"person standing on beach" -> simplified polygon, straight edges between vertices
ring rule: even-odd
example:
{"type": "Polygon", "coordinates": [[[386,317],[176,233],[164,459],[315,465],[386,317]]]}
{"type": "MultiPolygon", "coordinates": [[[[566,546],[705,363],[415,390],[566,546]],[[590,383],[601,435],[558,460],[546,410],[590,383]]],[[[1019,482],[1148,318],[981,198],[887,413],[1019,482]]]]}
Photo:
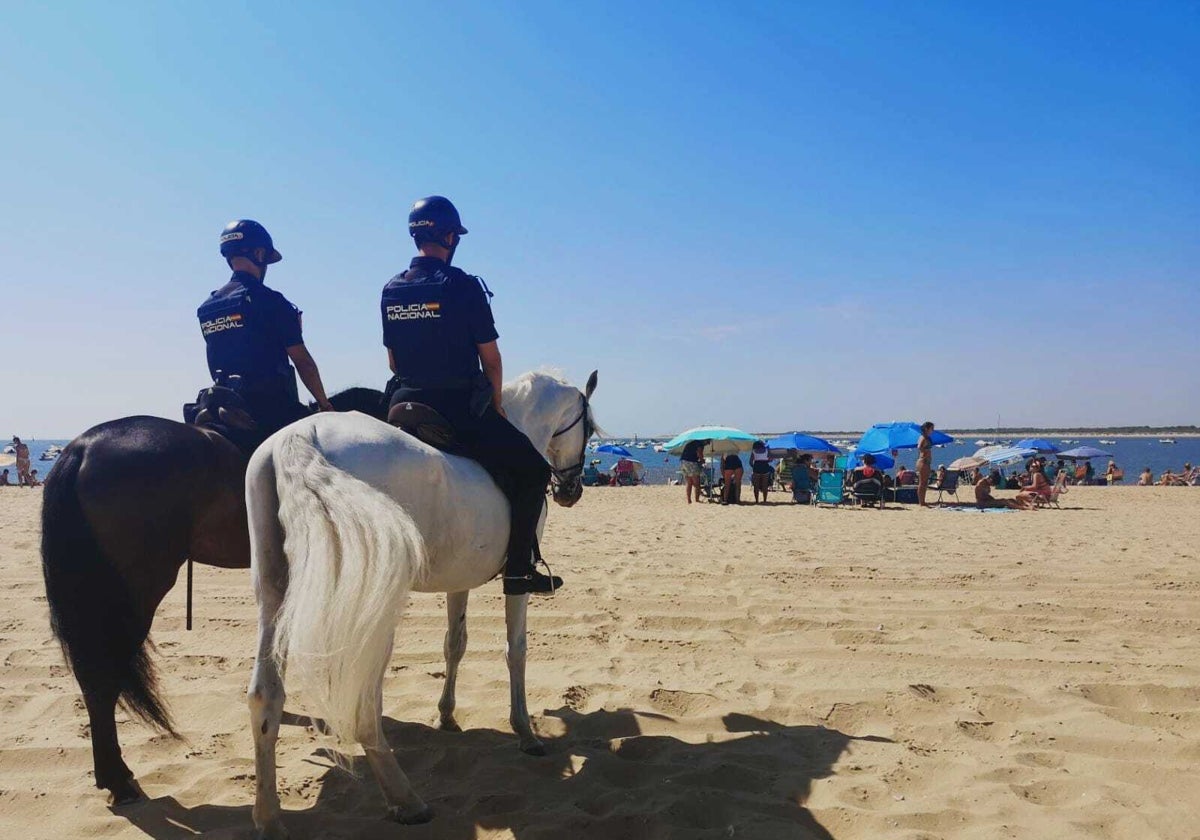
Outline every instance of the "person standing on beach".
{"type": "Polygon", "coordinates": [[[31,464],[30,452],[27,445],[23,443],[19,437],[14,436],[12,440],[16,462],[18,484],[23,486],[29,484],[31,480],[30,470],[31,464]]]}
{"type": "Polygon", "coordinates": [[[552,468],[527,437],[507,420],[502,402],[503,366],[487,288],[481,279],[450,265],[462,236],[468,233],[455,206],[444,196],[432,196],[415,201],[408,216],[409,231],[420,254],[413,258],[408,269],[392,278],[385,286],[380,300],[384,342],[392,375],[385,392],[391,407],[403,402],[420,402],[438,411],[454,429],[459,452],[482,465],[508,499],[511,518],[503,585],[505,595],[550,594],[562,586],[561,578],[540,573],[533,564],[537,524],[543,509],[552,468]]]}
{"type": "Polygon", "coordinates": [[[309,413],[300,403],[295,378],[297,373],[322,411],[332,411],[315,361],[305,346],[302,335],[301,312],[280,293],[263,285],[268,266],[283,259],[265,228],[255,221],[243,219],[227,224],[220,237],[220,253],[234,273],[226,285],[213,292],[196,311],[206,346],[208,368],[215,382],[228,382],[228,377],[237,376],[240,380],[238,390],[264,437],[309,413]]]}
{"type": "Polygon", "coordinates": [[[730,452],[723,457],[721,466],[723,479],[722,494],[722,505],[740,504],[740,490],[744,475],[744,468],[740,456],[735,452],[730,452]]]}
{"type": "Polygon", "coordinates": [[[703,473],[704,448],[707,444],[707,440],[693,440],[686,443],[680,456],[680,466],[686,487],[687,504],[691,504],[693,500],[693,489],[695,493],[695,501],[699,502],[701,493],[701,481],[703,473]]]}
{"type": "Polygon", "coordinates": [[[932,465],[932,451],[933,447],[931,435],[934,430],[934,422],[926,421],[920,426],[921,436],[918,441],[917,476],[917,494],[919,507],[927,507],[926,498],[932,465]]]}
{"type": "Polygon", "coordinates": [[[762,502],[766,503],[774,471],[771,462],[770,455],[764,441],[755,441],[750,456],[752,475],[751,480],[755,504],[759,504],[759,497],[761,492],[762,502]]]}

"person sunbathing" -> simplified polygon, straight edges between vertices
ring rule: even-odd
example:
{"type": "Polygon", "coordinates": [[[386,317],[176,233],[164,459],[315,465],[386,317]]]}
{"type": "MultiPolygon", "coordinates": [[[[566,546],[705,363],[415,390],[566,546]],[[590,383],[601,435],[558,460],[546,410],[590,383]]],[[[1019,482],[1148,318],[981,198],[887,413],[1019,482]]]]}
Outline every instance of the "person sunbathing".
{"type": "Polygon", "coordinates": [[[988,476],[981,476],[974,486],[976,505],[979,509],[988,508],[1030,509],[1032,505],[1032,500],[1023,500],[1020,493],[1016,499],[998,499],[991,494],[992,486],[988,476]]]}
{"type": "Polygon", "coordinates": [[[1154,482],[1153,475],[1149,467],[1146,467],[1141,473],[1137,482],[1138,486],[1151,486],[1154,482]]]}
{"type": "Polygon", "coordinates": [[[1158,483],[1161,486],[1177,486],[1185,484],[1178,475],[1177,475],[1169,468],[1163,472],[1158,483]]]}

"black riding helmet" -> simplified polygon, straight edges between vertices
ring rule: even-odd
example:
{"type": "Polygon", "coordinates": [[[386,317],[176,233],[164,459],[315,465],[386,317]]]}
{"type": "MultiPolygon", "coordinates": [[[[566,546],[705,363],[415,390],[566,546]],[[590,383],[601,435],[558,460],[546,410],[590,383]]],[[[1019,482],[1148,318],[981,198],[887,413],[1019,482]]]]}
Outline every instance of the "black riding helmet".
{"type": "Polygon", "coordinates": [[[271,236],[261,224],[253,220],[243,219],[231,222],[223,229],[220,239],[220,254],[227,259],[236,256],[241,256],[249,259],[261,268],[280,261],[283,257],[274,247],[271,236]],[[255,251],[261,248],[268,252],[265,260],[260,263],[255,257],[255,251]]]}
{"type": "Polygon", "coordinates": [[[469,232],[463,227],[459,213],[451,201],[443,196],[430,196],[416,201],[409,212],[409,231],[418,246],[427,241],[445,245],[447,237],[452,233],[464,235],[469,232]]]}

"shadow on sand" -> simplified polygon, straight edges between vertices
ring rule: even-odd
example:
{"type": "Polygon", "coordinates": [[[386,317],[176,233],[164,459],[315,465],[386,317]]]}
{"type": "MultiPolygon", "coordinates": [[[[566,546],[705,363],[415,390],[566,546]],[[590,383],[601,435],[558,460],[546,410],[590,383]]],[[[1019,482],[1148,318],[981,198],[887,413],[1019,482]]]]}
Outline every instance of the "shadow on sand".
{"type": "MultiPolygon", "coordinates": [[[[579,713],[565,706],[545,713],[563,733],[545,738],[548,755],[534,758],[518,752],[513,734],[484,728],[451,734],[425,725],[385,720],[385,730],[403,768],[436,813],[431,824],[407,827],[383,821],[383,801],[362,758],[348,759],[358,778],[331,766],[321,779],[317,803],[305,811],[285,811],[284,821],[295,840],[323,838],[434,838],[468,840],[497,833],[525,840],[647,840],[661,838],[793,838],[797,840],[832,840],[832,836],[804,806],[815,780],[825,778],[852,741],[891,742],[879,736],[855,737],[820,726],[787,726],[735,712],[720,718],[724,731],[712,733],[708,742],[695,745],[668,735],[643,734],[643,727],[669,729],[672,717],[626,709],[579,713]]],[[[202,836],[224,840],[246,840],[254,836],[249,805],[185,807],[169,796],[115,811],[155,840],[202,836]]],[[[252,779],[244,781],[247,804],[253,796],[252,779]]],[[[325,753],[312,757],[328,767],[325,753]]]]}

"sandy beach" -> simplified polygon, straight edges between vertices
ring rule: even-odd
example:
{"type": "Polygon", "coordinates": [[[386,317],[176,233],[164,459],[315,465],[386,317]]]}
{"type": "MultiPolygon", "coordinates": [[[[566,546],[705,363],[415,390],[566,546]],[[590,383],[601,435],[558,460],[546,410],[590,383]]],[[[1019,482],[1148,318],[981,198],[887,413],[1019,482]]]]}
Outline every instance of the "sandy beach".
{"type": "MultiPolygon", "coordinates": [[[[316,732],[301,724],[285,726],[279,744],[279,773],[286,823],[296,838],[620,838],[1122,838],[1200,838],[1200,515],[1200,492],[1192,488],[1071,488],[1061,511],[988,513],[896,507],[887,511],[685,504],[681,487],[589,489],[576,509],[552,511],[544,547],[569,588],[530,609],[529,701],[550,755],[536,759],[519,753],[508,726],[502,602],[497,584],[472,595],[468,652],[459,677],[459,735],[433,729],[442,677],[443,597],[415,596],[398,638],[384,699],[390,743],[437,817],[429,825],[407,828],[381,822],[382,800],[371,781],[336,770],[316,732]]],[[[38,549],[41,491],[9,488],[0,495],[0,823],[13,838],[252,838],[253,761],[245,700],[256,624],[248,572],[197,568],[196,631],[185,632],[182,585],[165,600],[153,629],[163,686],[186,743],[120,718],[124,753],[151,800],[113,812],[92,784],[86,715],[48,627],[38,549]]],[[[289,696],[288,712],[304,715],[304,697],[289,696]]]]}

